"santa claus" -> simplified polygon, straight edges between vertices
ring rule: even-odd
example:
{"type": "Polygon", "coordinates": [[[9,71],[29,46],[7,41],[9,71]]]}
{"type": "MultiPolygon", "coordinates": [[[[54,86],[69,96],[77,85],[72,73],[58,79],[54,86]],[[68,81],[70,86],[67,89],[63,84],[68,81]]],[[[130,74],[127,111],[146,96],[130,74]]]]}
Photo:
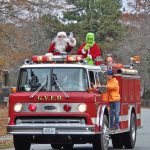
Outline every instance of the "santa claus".
{"type": "Polygon", "coordinates": [[[58,32],[56,37],[54,39],[50,45],[48,52],[49,53],[53,53],[55,55],[59,55],[61,53],[65,53],[63,52],[70,53],[71,53],[72,49],[76,46],[76,39],[74,38],[72,33],[68,36],[70,37],[67,37],[66,32],[58,32]]]}

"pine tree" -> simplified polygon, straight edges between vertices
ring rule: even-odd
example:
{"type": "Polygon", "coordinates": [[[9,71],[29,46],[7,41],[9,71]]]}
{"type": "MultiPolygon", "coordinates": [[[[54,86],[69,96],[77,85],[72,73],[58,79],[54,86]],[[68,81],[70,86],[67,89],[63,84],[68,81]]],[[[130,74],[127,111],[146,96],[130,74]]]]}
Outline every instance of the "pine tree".
{"type": "Polygon", "coordinates": [[[95,33],[97,42],[102,43],[100,44],[105,46],[103,47],[110,49],[110,47],[112,47],[113,44],[111,43],[116,43],[116,39],[117,41],[120,37],[122,29],[121,27],[121,23],[119,22],[119,18],[121,14],[121,12],[120,10],[122,6],[121,4],[121,0],[66,0],[68,4],[70,4],[74,6],[74,7],[65,13],[64,14],[64,18],[68,20],[76,21],[77,28],[73,29],[77,31],[74,31],[81,34],[80,37],[83,38],[87,32],[91,32],[95,33]],[[112,44],[108,44],[109,43],[110,43],[112,44]]]}

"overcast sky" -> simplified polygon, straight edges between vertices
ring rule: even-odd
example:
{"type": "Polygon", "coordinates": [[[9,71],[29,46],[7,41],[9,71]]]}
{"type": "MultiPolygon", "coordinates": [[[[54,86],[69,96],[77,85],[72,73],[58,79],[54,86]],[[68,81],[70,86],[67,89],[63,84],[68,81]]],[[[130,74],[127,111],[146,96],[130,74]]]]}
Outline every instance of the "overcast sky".
{"type": "Polygon", "coordinates": [[[129,3],[135,1],[133,0],[122,0],[123,4],[123,9],[125,6],[126,10],[127,11],[131,11],[131,9],[126,5],[129,3]]]}

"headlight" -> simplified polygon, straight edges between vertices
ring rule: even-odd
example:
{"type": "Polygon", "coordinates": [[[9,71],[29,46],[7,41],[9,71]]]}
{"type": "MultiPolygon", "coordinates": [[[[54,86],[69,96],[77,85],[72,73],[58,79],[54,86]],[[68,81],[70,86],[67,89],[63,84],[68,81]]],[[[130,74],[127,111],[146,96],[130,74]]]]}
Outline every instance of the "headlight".
{"type": "Polygon", "coordinates": [[[88,109],[87,108],[86,104],[80,104],[78,107],[79,112],[84,112],[88,109]]]}
{"type": "Polygon", "coordinates": [[[15,103],[14,110],[16,112],[21,112],[21,111],[23,107],[21,103],[17,103],[16,105],[15,103]]]}

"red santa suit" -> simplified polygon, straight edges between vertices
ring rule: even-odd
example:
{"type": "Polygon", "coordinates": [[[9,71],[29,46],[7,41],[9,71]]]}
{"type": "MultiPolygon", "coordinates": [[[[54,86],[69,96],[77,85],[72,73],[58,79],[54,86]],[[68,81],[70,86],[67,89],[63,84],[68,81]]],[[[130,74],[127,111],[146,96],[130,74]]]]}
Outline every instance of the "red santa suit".
{"type": "Polygon", "coordinates": [[[76,46],[76,39],[72,37],[67,37],[66,33],[64,32],[58,32],[57,35],[50,45],[48,52],[49,53],[53,53],[54,55],[58,55],[63,52],[71,53],[72,49],[76,46]]]}
{"type": "Polygon", "coordinates": [[[80,55],[82,55],[84,59],[85,58],[90,57],[90,59],[94,60],[95,64],[96,65],[100,65],[101,63],[101,51],[98,45],[99,44],[94,43],[94,45],[93,46],[89,48],[90,49],[86,51],[85,49],[84,51],[84,45],[85,47],[86,43],[83,43],[79,49],[77,50],[77,54],[80,55]]]}

